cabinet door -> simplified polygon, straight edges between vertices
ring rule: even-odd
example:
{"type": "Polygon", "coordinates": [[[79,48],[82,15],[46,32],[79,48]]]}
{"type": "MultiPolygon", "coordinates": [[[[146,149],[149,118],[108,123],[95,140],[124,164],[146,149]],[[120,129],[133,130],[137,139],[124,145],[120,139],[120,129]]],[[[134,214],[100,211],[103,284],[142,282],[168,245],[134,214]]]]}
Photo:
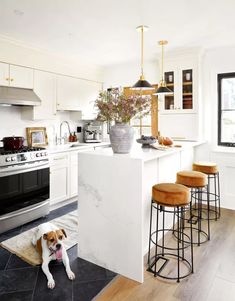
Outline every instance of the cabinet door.
{"type": "Polygon", "coordinates": [[[78,152],[74,152],[70,154],[70,197],[72,197],[77,196],[78,192],[78,152]]]}
{"type": "Polygon", "coordinates": [[[174,93],[175,87],[175,80],[176,80],[174,71],[168,71],[164,73],[164,78],[166,83],[167,89],[168,87],[171,91],[172,89],[172,94],[162,95],[158,96],[161,101],[160,110],[168,112],[175,109],[176,104],[175,103],[176,101],[174,93]]]}
{"type": "Polygon", "coordinates": [[[33,118],[34,120],[47,119],[52,119],[55,117],[56,113],[56,77],[54,74],[42,71],[35,70],[34,77],[34,90],[35,92],[41,100],[42,101],[40,106],[36,106],[32,108],[34,111],[33,118]]]}
{"type": "Polygon", "coordinates": [[[79,83],[78,79],[70,77],[64,76],[57,76],[57,110],[75,110],[80,111],[81,109],[79,103],[79,83]]]}
{"type": "Polygon", "coordinates": [[[65,153],[57,153],[59,154],[52,155],[50,158],[50,166],[51,164],[50,173],[50,203],[52,204],[65,200],[69,198],[69,155],[65,153]]]}
{"type": "Polygon", "coordinates": [[[68,176],[68,167],[66,166],[59,166],[57,167],[52,167],[50,171],[50,203],[52,204],[65,200],[69,198],[69,193],[68,180],[67,182],[68,176]]]}
{"type": "Polygon", "coordinates": [[[10,65],[10,86],[14,87],[23,88],[27,88],[32,89],[33,87],[33,74],[34,70],[30,68],[12,65],[10,65]]]}
{"type": "Polygon", "coordinates": [[[8,86],[9,84],[9,79],[10,81],[9,74],[9,64],[4,63],[0,63],[0,85],[3,86],[8,86]]]}
{"type": "Polygon", "coordinates": [[[94,105],[95,101],[98,97],[99,93],[102,89],[102,85],[103,84],[90,81],[83,80],[79,80],[79,102],[82,113],[82,119],[88,119],[86,120],[95,119],[97,116],[96,110],[94,105]]]}

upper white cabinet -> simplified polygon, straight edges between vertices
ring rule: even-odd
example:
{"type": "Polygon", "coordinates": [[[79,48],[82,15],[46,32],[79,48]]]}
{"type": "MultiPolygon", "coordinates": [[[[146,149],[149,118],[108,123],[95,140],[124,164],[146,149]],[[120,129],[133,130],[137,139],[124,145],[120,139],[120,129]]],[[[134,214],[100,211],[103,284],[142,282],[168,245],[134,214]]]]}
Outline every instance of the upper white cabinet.
{"type": "Polygon", "coordinates": [[[82,113],[82,119],[84,120],[95,119],[97,116],[97,111],[94,105],[95,101],[98,97],[99,93],[102,89],[102,84],[100,83],[89,81],[81,80],[80,83],[79,96],[80,94],[80,105],[82,113]]]}
{"type": "Polygon", "coordinates": [[[20,88],[27,88],[31,89],[33,88],[34,70],[30,68],[13,65],[11,65],[4,63],[0,63],[0,85],[7,86],[17,87],[20,88]]]}
{"type": "Polygon", "coordinates": [[[57,78],[57,110],[65,110],[78,111],[80,110],[79,99],[79,84],[78,79],[66,76],[58,75],[57,78]]]}
{"type": "Polygon", "coordinates": [[[0,85],[3,86],[9,86],[9,64],[4,63],[0,63],[0,85]]]}
{"type": "Polygon", "coordinates": [[[41,100],[41,105],[37,106],[29,107],[24,107],[22,111],[23,113],[22,115],[24,119],[36,120],[51,119],[55,118],[56,114],[56,75],[52,73],[36,70],[34,72],[34,91],[38,96],[41,100]]]}
{"type": "Polygon", "coordinates": [[[164,74],[166,83],[168,88],[172,90],[172,94],[162,95],[159,96],[159,107],[160,113],[164,114],[189,113],[193,113],[197,112],[198,100],[198,72],[197,63],[193,60],[181,60],[175,60],[168,63],[167,67],[164,69],[166,70],[164,74]]]}
{"type": "Polygon", "coordinates": [[[59,75],[57,78],[57,110],[82,111],[82,119],[93,119],[96,117],[94,105],[95,100],[98,96],[100,91],[102,88],[102,84],[92,81],[80,79],[64,76],[59,75]]]}

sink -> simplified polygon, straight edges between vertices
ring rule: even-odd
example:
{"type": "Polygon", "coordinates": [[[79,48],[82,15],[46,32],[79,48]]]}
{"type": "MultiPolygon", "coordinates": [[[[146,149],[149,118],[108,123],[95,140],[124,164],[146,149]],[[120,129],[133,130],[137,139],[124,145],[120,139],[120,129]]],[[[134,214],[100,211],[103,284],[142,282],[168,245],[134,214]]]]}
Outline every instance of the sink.
{"type": "Polygon", "coordinates": [[[84,146],[84,144],[83,144],[73,144],[68,147],[72,148],[84,146]]]}

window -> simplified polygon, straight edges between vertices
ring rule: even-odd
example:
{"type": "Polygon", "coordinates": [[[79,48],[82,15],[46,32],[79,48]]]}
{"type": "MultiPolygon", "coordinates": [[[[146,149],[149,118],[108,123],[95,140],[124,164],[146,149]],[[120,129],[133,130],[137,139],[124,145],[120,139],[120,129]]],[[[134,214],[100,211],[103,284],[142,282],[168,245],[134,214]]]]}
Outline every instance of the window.
{"type": "Polygon", "coordinates": [[[223,74],[218,74],[218,145],[224,146],[235,147],[235,73],[227,73],[223,74]]]}
{"type": "MultiPolygon", "coordinates": [[[[144,95],[152,95],[151,100],[151,114],[148,115],[141,119],[137,118],[134,118],[131,120],[131,124],[135,131],[135,135],[136,137],[140,137],[141,135],[150,136],[158,136],[158,106],[157,97],[151,94],[153,94],[156,90],[158,85],[154,85],[152,86],[156,89],[152,90],[143,90],[142,93],[144,95]]],[[[124,94],[127,95],[131,95],[136,92],[129,88],[129,87],[125,87],[124,90],[124,94]]]]}

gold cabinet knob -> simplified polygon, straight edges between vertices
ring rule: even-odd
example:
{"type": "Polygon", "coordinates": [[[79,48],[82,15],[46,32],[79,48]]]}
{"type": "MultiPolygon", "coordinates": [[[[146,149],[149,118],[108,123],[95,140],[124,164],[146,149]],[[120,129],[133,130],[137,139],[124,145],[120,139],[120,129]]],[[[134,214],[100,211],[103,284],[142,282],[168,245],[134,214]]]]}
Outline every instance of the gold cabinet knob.
{"type": "Polygon", "coordinates": [[[13,79],[12,77],[10,80],[11,82],[15,80],[13,79]]]}
{"type": "Polygon", "coordinates": [[[9,81],[9,78],[5,78],[6,81],[9,81]]]}

